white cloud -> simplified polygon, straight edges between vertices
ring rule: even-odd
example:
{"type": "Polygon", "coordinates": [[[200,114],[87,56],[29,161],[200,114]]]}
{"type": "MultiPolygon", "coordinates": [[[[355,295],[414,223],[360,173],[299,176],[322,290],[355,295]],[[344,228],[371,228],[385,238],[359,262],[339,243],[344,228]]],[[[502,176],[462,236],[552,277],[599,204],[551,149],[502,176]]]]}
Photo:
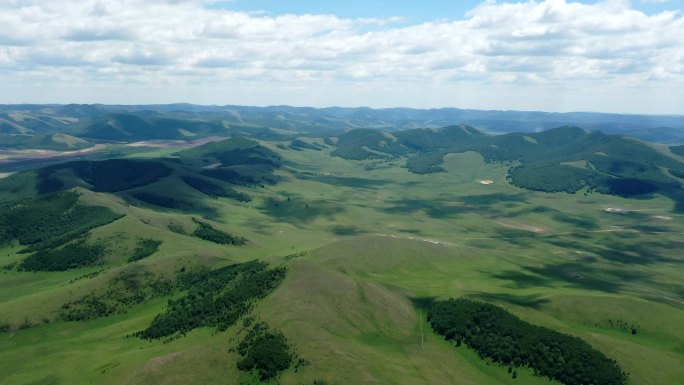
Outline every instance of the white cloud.
{"type": "Polygon", "coordinates": [[[77,1],[25,0],[0,0],[0,80],[10,92],[0,94],[0,102],[109,102],[124,103],[188,101],[206,103],[419,106],[453,105],[482,108],[527,108],[553,110],[633,110],[684,113],[684,107],[672,101],[673,96],[684,100],[684,20],[676,11],[650,15],[634,10],[628,1],[610,0],[591,5],[557,0],[510,3],[483,2],[463,19],[405,25],[394,19],[345,19],[330,15],[293,15],[267,16],[207,7],[206,0],[89,0],[77,1]],[[139,87],[147,92],[126,92],[139,87]]]}

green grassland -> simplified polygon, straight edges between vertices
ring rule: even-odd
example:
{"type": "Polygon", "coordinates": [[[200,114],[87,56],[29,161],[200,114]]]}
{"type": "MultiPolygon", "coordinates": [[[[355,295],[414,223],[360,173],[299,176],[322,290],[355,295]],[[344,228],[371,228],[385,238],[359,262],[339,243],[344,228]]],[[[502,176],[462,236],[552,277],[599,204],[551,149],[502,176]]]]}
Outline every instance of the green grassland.
{"type": "MultiPolygon", "coordinates": [[[[129,335],[148,327],[156,315],[163,312],[169,297],[154,298],[126,309],[124,313],[82,322],[68,322],[58,319],[61,305],[107,289],[114,278],[131,270],[146,270],[155,277],[170,279],[181,270],[203,265],[215,268],[257,259],[289,269],[283,282],[253,308],[251,315],[283,333],[305,365],[285,371],[278,381],[283,384],[313,384],[318,378],[330,384],[553,384],[521,368],[514,380],[504,367],[482,360],[466,346],[457,347],[432,332],[426,317],[429,300],[465,297],[500,305],[524,321],[579,337],[617,362],[629,375],[628,384],[679,384],[684,376],[684,285],[681,280],[684,273],[684,218],[670,198],[656,194],[649,199],[630,199],[580,190],[577,194],[531,192],[508,184],[508,164],[486,162],[476,151],[445,155],[436,174],[415,174],[404,168],[406,155],[397,150],[397,157],[348,160],[331,154],[335,149],[316,138],[298,139],[317,146],[278,146],[279,142],[260,141],[268,159],[282,158],[282,165],[272,170],[279,183],[231,185],[206,175],[201,177],[251,196],[251,202],[204,194],[183,182],[182,176],[193,175],[182,163],[166,163],[173,171],[155,182],[119,192],[93,192],[77,186],[81,203],[106,207],[125,217],[89,231],[88,240],[104,242],[107,251],[97,265],[57,272],[0,271],[0,323],[9,325],[0,335],[0,384],[238,384],[253,381],[235,367],[240,355],[234,350],[246,330],[241,321],[222,332],[202,327],[170,341],[146,341],[129,335]],[[249,240],[243,245],[218,244],[193,236],[198,220],[218,230],[249,240]],[[188,206],[162,207],[136,200],[134,192],[171,194],[188,206]],[[144,259],[128,263],[141,239],[159,240],[158,250],[144,259]],[[617,320],[639,327],[636,336],[616,326],[617,320]]],[[[0,266],[18,262],[26,257],[15,242],[0,248],[0,266]]],[[[191,166],[208,153],[194,151],[191,166]]]]}

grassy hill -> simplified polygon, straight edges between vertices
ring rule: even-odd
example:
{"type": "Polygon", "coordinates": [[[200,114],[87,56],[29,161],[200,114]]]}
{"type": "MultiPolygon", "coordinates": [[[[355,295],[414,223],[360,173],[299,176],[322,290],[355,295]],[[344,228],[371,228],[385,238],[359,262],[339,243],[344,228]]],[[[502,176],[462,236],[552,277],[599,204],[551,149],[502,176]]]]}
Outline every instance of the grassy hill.
{"type": "Polygon", "coordinates": [[[153,191],[159,188],[153,185],[170,180],[174,183],[189,187],[207,195],[220,196],[240,196],[236,191],[228,188],[226,184],[249,186],[278,182],[273,172],[281,166],[281,159],[276,153],[255,141],[244,138],[234,138],[202,145],[189,150],[180,151],[174,157],[146,159],[125,158],[90,161],[86,160],[61,163],[15,174],[5,179],[0,180],[0,189],[6,191],[2,200],[9,201],[35,195],[60,191],[76,187],[82,187],[97,192],[115,192],[144,191],[149,186],[153,191]]]}
{"type": "Polygon", "coordinates": [[[233,138],[191,148],[144,149],[128,157],[98,161],[69,162],[21,172],[0,180],[0,230],[0,384],[297,384],[391,383],[396,384],[559,384],[527,367],[515,367],[516,375],[465,343],[458,347],[434,331],[428,320],[430,304],[458,297],[499,307],[521,322],[580,340],[627,372],[628,385],[675,384],[684,376],[684,335],[680,326],[684,307],[682,240],[684,219],[667,196],[653,192],[648,200],[612,194],[548,192],[514,186],[511,173],[522,167],[551,167],[531,174],[540,180],[569,169],[562,181],[592,180],[594,174],[618,180],[631,178],[662,186],[681,162],[664,149],[631,140],[567,127],[539,134],[488,136],[465,125],[394,133],[350,131],[347,138],[297,138],[308,145],[291,147],[292,140],[233,138]],[[407,170],[405,162],[424,156],[441,171],[425,175],[407,170]],[[358,160],[340,156],[340,146],[360,156],[358,160]]]}
{"type": "Polygon", "coordinates": [[[184,120],[157,116],[143,116],[128,114],[114,114],[100,119],[86,127],[80,135],[82,138],[113,141],[137,141],[155,139],[185,139],[194,137],[221,134],[225,129],[221,122],[184,120]]]}
{"type": "Polygon", "coordinates": [[[50,134],[29,135],[23,134],[0,134],[0,145],[2,149],[43,149],[59,151],[64,151],[77,150],[87,148],[93,145],[87,141],[80,138],[62,133],[52,133],[50,134]]]}
{"type": "Polygon", "coordinates": [[[355,129],[340,136],[336,145],[336,149],[332,154],[346,159],[361,160],[375,157],[392,156],[400,156],[408,153],[408,149],[398,143],[398,139],[391,134],[369,129],[355,129]]]}
{"type": "MultiPolygon", "coordinates": [[[[444,171],[441,165],[446,154],[476,151],[488,161],[510,164],[509,180],[516,186],[534,191],[574,193],[582,189],[620,196],[644,197],[654,193],[666,195],[676,202],[680,210],[684,209],[684,197],[679,176],[684,175],[684,163],[644,143],[630,138],[608,135],[601,132],[589,132],[577,127],[565,126],[537,133],[526,134],[516,133],[494,136],[488,136],[471,127],[459,126],[440,129],[419,129],[399,132],[391,134],[359,130],[351,131],[339,137],[334,155],[356,160],[382,157],[397,158],[409,155],[405,165],[410,171],[421,174],[427,174],[444,171]],[[386,135],[390,135],[394,140],[387,141],[386,135]]],[[[671,151],[676,154],[679,148],[672,146],[671,151]]]]}

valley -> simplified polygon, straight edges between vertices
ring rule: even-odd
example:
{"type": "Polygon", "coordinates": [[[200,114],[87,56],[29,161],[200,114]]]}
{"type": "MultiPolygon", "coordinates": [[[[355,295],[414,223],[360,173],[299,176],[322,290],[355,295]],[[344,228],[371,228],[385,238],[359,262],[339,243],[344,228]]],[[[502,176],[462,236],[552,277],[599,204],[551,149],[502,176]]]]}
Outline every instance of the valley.
{"type": "MultiPolygon", "coordinates": [[[[0,163],[0,172],[14,173],[0,179],[0,384],[363,384],[559,384],[523,363],[513,367],[436,334],[428,317],[435,303],[459,297],[503,308],[522,322],[578,338],[617,365],[626,377],[606,384],[677,384],[684,376],[684,285],[681,279],[684,273],[684,161],[678,148],[566,126],[535,133],[490,134],[471,126],[428,127],[389,131],[345,127],[336,132],[316,132],[264,122],[262,127],[244,123],[238,127],[212,120],[216,111],[198,113],[185,122],[177,111],[160,122],[115,125],[118,138],[92,138],[104,128],[98,117],[82,138],[98,149],[74,158],[56,149],[57,158],[0,163]],[[259,359],[246,360],[258,343],[269,344],[272,362],[288,362],[271,375],[259,370],[259,359]]],[[[570,376],[565,383],[590,383],[570,376]]]]}

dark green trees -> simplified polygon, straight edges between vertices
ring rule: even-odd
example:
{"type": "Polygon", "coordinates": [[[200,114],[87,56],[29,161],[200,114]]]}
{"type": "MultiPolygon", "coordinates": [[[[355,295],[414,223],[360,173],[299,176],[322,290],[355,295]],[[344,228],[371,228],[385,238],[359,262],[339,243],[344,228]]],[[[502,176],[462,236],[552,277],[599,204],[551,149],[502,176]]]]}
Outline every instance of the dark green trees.
{"type": "Polygon", "coordinates": [[[240,245],[244,245],[247,241],[245,238],[233,235],[214,228],[210,225],[206,223],[193,219],[198,225],[196,229],[193,233],[193,235],[201,239],[220,244],[240,245]]]}
{"type": "Polygon", "coordinates": [[[140,260],[145,258],[151,255],[156,252],[162,241],[151,239],[140,239],[134,251],[133,256],[129,257],[128,262],[132,262],[140,260]]]}
{"type": "Polygon", "coordinates": [[[428,319],[435,332],[456,343],[462,341],[469,347],[473,349],[483,358],[488,358],[495,362],[513,367],[530,367],[536,374],[548,377],[567,385],[593,384],[598,385],[625,385],[626,377],[615,361],[611,360],[585,342],[578,338],[526,323],[499,307],[480,302],[464,299],[451,300],[434,303],[428,314],[428,319]]]}
{"type": "Polygon", "coordinates": [[[99,261],[105,251],[105,246],[99,243],[87,244],[84,239],[66,245],[60,248],[40,250],[26,258],[19,266],[20,270],[31,271],[61,271],[91,265],[99,261]]]}
{"type": "Polygon", "coordinates": [[[266,263],[254,261],[242,264],[237,264],[214,270],[188,274],[179,280],[181,290],[187,290],[187,295],[176,300],[170,300],[166,311],[156,317],[148,328],[136,334],[140,337],[146,339],[159,339],[185,333],[199,327],[214,327],[221,331],[225,330],[232,325],[243,315],[249,311],[254,301],[264,297],[279,285],[285,275],[285,268],[279,268],[267,269],[266,263]]]}
{"type": "Polygon", "coordinates": [[[43,195],[9,204],[0,206],[0,243],[4,243],[16,238],[21,244],[29,246],[31,250],[53,247],[63,244],[85,233],[91,229],[107,224],[122,217],[105,207],[85,205],[79,202],[77,193],[69,191],[43,195]]]}
{"type": "Polygon", "coordinates": [[[259,374],[261,380],[266,381],[275,377],[281,372],[289,368],[293,361],[293,355],[290,351],[290,347],[286,338],[280,331],[269,330],[268,326],[264,323],[257,323],[248,333],[241,343],[238,346],[238,352],[242,357],[237,364],[238,369],[245,371],[256,370],[259,374]]]}

